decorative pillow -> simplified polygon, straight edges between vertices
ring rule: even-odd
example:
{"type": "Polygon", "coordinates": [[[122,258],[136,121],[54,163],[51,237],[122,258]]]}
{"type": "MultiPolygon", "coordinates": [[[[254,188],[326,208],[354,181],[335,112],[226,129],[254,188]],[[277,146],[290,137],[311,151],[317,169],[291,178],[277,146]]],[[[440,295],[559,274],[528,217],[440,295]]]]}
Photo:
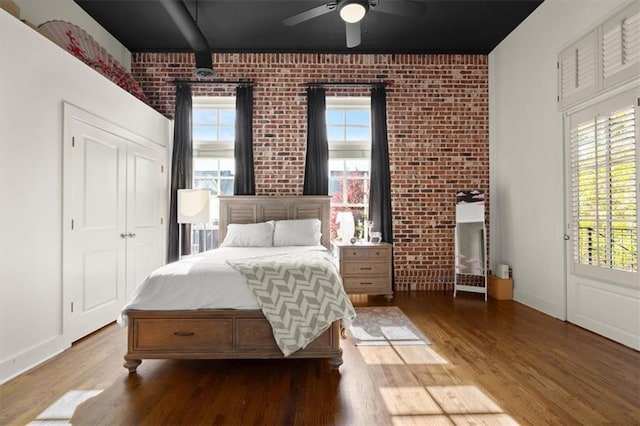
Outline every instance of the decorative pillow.
{"type": "Polygon", "coordinates": [[[229,224],[227,227],[227,232],[223,241],[220,247],[269,247],[273,246],[273,239],[274,225],[273,221],[248,224],[229,224]]]}
{"type": "Polygon", "coordinates": [[[282,246],[313,246],[321,244],[321,221],[318,219],[300,219],[296,220],[285,220],[275,221],[275,225],[273,239],[273,245],[277,247],[282,246]]]}

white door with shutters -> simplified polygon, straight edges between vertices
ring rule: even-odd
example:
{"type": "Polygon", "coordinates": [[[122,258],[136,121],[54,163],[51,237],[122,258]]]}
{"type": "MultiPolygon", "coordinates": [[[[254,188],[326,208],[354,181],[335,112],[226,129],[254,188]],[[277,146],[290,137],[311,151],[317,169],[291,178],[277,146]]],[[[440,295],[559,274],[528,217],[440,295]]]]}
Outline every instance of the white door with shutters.
{"type": "Polygon", "coordinates": [[[127,140],[75,118],[71,122],[72,139],[65,142],[72,143],[65,177],[72,182],[65,182],[65,188],[71,191],[68,195],[70,214],[64,219],[70,222],[65,224],[64,271],[64,318],[65,334],[70,341],[74,341],[115,320],[126,299],[125,274],[125,261],[126,251],[125,238],[120,236],[126,232],[126,208],[127,140]]]}
{"type": "Polygon", "coordinates": [[[567,311],[568,321],[636,349],[640,349],[640,284],[638,278],[638,171],[639,156],[637,143],[640,125],[639,107],[640,89],[635,88],[580,110],[572,112],[566,115],[567,183],[567,311]]]}
{"type": "Polygon", "coordinates": [[[129,143],[127,165],[128,170],[127,183],[127,200],[126,295],[128,300],[142,280],[153,270],[164,264],[163,235],[164,230],[161,205],[163,197],[163,176],[164,171],[162,154],[158,152],[134,143],[129,143]]]}

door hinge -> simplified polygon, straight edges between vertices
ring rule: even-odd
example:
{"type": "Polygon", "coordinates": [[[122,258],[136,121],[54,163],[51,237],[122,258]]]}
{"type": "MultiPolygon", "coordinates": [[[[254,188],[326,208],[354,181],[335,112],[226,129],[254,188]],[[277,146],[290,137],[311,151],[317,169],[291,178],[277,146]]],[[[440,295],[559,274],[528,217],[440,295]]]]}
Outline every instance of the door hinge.
{"type": "Polygon", "coordinates": [[[72,137],[72,147],[75,147],[75,137],[72,137]]]}
{"type": "Polygon", "coordinates": [[[161,173],[164,173],[164,165],[161,165],[161,173]]]}
{"type": "Polygon", "coordinates": [[[74,230],[74,219],[71,219],[71,230],[74,230]]]}
{"type": "Polygon", "coordinates": [[[164,220],[161,216],[160,221],[160,225],[163,225],[164,221],[164,220]]]}
{"type": "Polygon", "coordinates": [[[75,303],[71,302],[71,313],[75,312],[74,311],[74,304],[75,303]]]}
{"type": "Polygon", "coordinates": [[[557,63],[557,69],[560,69],[560,65],[558,60],[557,63]]]}

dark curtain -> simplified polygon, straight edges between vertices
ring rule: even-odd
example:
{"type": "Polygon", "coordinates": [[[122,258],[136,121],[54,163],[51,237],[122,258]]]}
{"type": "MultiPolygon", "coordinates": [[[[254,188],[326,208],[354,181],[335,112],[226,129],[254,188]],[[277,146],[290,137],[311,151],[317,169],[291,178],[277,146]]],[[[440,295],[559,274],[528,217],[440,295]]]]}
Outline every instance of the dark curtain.
{"type": "Polygon", "coordinates": [[[369,205],[369,219],[374,222],[374,230],[382,232],[382,240],[389,243],[393,243],[391,191],[389,160],[388,141],[387,137],[386,96],[385,87],[373,87],[371,91],[371,112],[372,134],[371,163],[369,205]]]}
{"type": "Polygon", "coordinates": [[[253,113],[253,87],[250,85],[239,85],[236,89],[236,105],[235,138],[234,150],[235,162],[234,191],[234,195],[255,195],[255,182],[253,152],[253,129],[252,125],[253,113]]]}
{"type": "Polygon", "coordinates": [[[192,144],[192,95],[190,86],[186,84],[179,84],[176,88],[176,95],[174,121],[174,133],[172,159],[169,230],[168,243],[168,263],[178,260],[181,253],[185,255],[190,254],[191,247],[190,240],[190,224],[177,224],[177,189],[188,189],[192,187],[193,153],[192,144]],[[179,243],[181,233],[182,251],[180,252],[179,243]],[[182,232],[179,231],[182,225],[182,232]]]}
{"type": "Polygon", "coordinates": [[[307,141],[303,195],[328,195],[329,164],[328,166],[329,156],[326,123],[326,107],[325,92],[324,88],[319,88],[311,87],[307,89],[307,141]]]}

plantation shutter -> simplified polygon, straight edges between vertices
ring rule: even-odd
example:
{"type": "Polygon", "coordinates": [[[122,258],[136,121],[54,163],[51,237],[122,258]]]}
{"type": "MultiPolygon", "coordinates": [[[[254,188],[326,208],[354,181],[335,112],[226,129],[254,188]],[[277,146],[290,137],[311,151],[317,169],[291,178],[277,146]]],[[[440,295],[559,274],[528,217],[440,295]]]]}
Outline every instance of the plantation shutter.
{"type": "Polygon", "coordinates": [[[603,77],[604,87],[609,87],[619,82],[638,75],[640,67],[640,11],[637,1],[603,25],[602,38],[602,55],[603,77]]]}
{"type": "Polygon", "coordinates": [[[570,118],[571,201],[571,216],[574,266],[578,269],[585,265],[585,269],[594,268],[637,273],[637,187],[637,135],[635,102],[622,106],[612,101],[605,106],[607,112],[593,111],[584,111],[570,118]]]}
{"type": "Polygon", "coordinates": [[[569,105],[596,93],[597,84],[596,67],[597,32],[594,31],[566,49],[560,55],[559,61],[560,81],[560,95],[561,106],[569,105]]]}

